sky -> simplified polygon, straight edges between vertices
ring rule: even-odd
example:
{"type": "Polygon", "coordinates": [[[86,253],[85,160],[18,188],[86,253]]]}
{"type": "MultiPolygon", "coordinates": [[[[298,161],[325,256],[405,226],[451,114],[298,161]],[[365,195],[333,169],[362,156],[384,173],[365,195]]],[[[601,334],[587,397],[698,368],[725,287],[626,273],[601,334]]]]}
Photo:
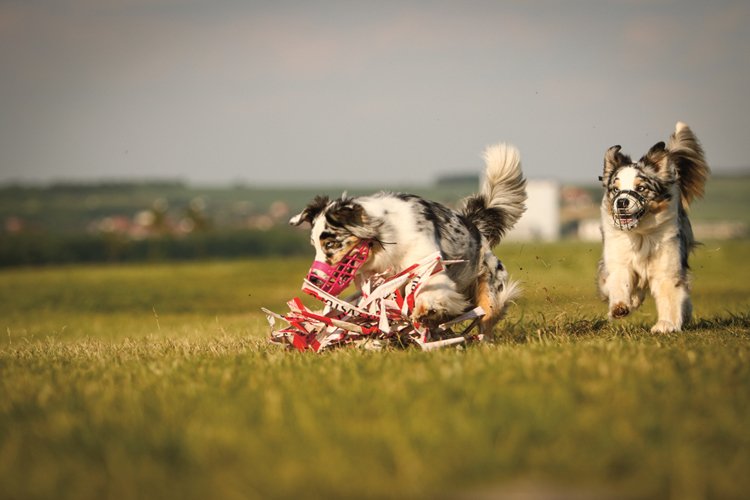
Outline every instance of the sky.
{"type": "Polygon", "coordinates": [[[715,173],[750,165],[745,149],[750,140],[750,3],[746,1],[642,0],[368,1],[110,0],[0,0],[0,184],[159,179],[180,180],[197,185],[245,184],[258,186],[371,185],[427,185],[440,176],[478,173],[482,168],[481,152],[486,146],[503,140],[519,147],[526,176],[572,182],[596,181],[605,149],[617,143],[636,158],[672,132],[676,120],[687,121],[702,142],[715,173]]]}

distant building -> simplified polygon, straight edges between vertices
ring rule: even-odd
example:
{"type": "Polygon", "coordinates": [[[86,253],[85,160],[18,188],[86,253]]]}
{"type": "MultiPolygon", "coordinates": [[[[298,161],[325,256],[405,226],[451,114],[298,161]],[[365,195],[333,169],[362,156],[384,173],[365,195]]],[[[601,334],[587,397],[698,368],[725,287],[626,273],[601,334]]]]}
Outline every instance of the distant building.
{"type": "Polygon", "coordinates": [[[507,236],[507,241],[557,241],[560,237],[560,185],[554,180],[527,180],[527,187],[528,198],[526,204],[528,208],[512,231],[507,236]]]}

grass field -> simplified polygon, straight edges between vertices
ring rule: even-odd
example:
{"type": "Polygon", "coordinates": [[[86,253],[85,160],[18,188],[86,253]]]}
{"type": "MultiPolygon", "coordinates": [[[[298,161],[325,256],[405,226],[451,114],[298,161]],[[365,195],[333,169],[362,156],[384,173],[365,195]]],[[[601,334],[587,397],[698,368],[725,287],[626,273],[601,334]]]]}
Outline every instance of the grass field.
{"type": "Polygon", "coordinates": [[[498,328],[496,343],[425,353],[410,349],[375,352],[341,350],[317,355],[284,351],[266,342],[267,328],[260,306],[283,312],[285,301],[295,295],[310,259],[1,270],[0,275],[0,312],[4,326],[0,340],[0,498],[449,498],[676,498],[748,498],[750,488],[750,242],[707,242],[693,257],[695,324],[681,334],[653,335],[647,331],[656,318],[652,301],[625,322],[609,325],[594,289],[594,271],[600,250],[598,244],[502,245],[498,251],[512,274],[524,283],[525,293],[498,328]]]}

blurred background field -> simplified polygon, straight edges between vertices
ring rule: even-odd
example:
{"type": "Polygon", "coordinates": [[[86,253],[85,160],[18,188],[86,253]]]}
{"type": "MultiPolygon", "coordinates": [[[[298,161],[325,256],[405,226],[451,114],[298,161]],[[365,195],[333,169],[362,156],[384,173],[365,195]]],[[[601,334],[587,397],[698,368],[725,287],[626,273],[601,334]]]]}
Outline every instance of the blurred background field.
{"type": "MultiPolygon", "coordinates": [[[[235,186],[227,187],[200,187],[173,181],[156,182],[129,182],[0,186],[0,266],[82,262],[126,262],[305,255],[309,250],[305,228],[290,228],[286,221],[318,193],[338,197],[345,187],[307,188],[235,186]]],[[[598,240],[600,186],[593,184],[576,185],[532,179],[529,184],[529,209],[509,238],[518,241],[598,240]]],[[[750,234],[750,174],[739,169],[734,175],[715,176],[710,181],[705,198],[693,204],[692,219],[698,239],[747,238],[750,234]]],[[[476,190],[480,180],[475,175],[437,177],[432,183],[416,186],[390,186],[391,190],[415,193],[455,207],[459,200],[476,190]]],[[[352,195],[365,194],[388,187],[380,186],[372,189],[361,188],[347,191],[352,195]]]]}
{"type": "Polygon", "coordinates": [[[626,321],[609,325],[593,284],[600,245],[583,242],[501,244],[497,251],[514,277],[523,282],[525,293],[498,328],[496,343],[437,352],[344,350],[317,355],[289,352],[267,343],[268,330],[260,306],[283,312],[285,301],[296,295],[312,256],[173,263],[169,262],[8,268],[0,271],[0,311],[5,329],[0,339],[0,496],[8,498],[495,498],[522,494],[545,498],[577,497],[668,498],[739,498],[750,489],[745,471],[750,467],[750,432],[745,422],[750,408],[750,266],[747,261],[750,241],[707,241],[693,257],[696,323],[684,333],[655,336],[647,332],[655,317],[652,301],[626,321]]]}

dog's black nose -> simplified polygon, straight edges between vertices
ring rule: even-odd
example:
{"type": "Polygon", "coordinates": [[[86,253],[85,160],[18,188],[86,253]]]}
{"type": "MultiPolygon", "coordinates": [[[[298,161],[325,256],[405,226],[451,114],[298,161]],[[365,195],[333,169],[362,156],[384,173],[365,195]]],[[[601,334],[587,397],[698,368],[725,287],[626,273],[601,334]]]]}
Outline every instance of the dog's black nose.
{"type": "Polygon", "coordinates": [[[616,207],[619,209],[624,209],[628,208],[629,204],[629,199],[625,198],[621,198],[616,201],[616,207]]]}

